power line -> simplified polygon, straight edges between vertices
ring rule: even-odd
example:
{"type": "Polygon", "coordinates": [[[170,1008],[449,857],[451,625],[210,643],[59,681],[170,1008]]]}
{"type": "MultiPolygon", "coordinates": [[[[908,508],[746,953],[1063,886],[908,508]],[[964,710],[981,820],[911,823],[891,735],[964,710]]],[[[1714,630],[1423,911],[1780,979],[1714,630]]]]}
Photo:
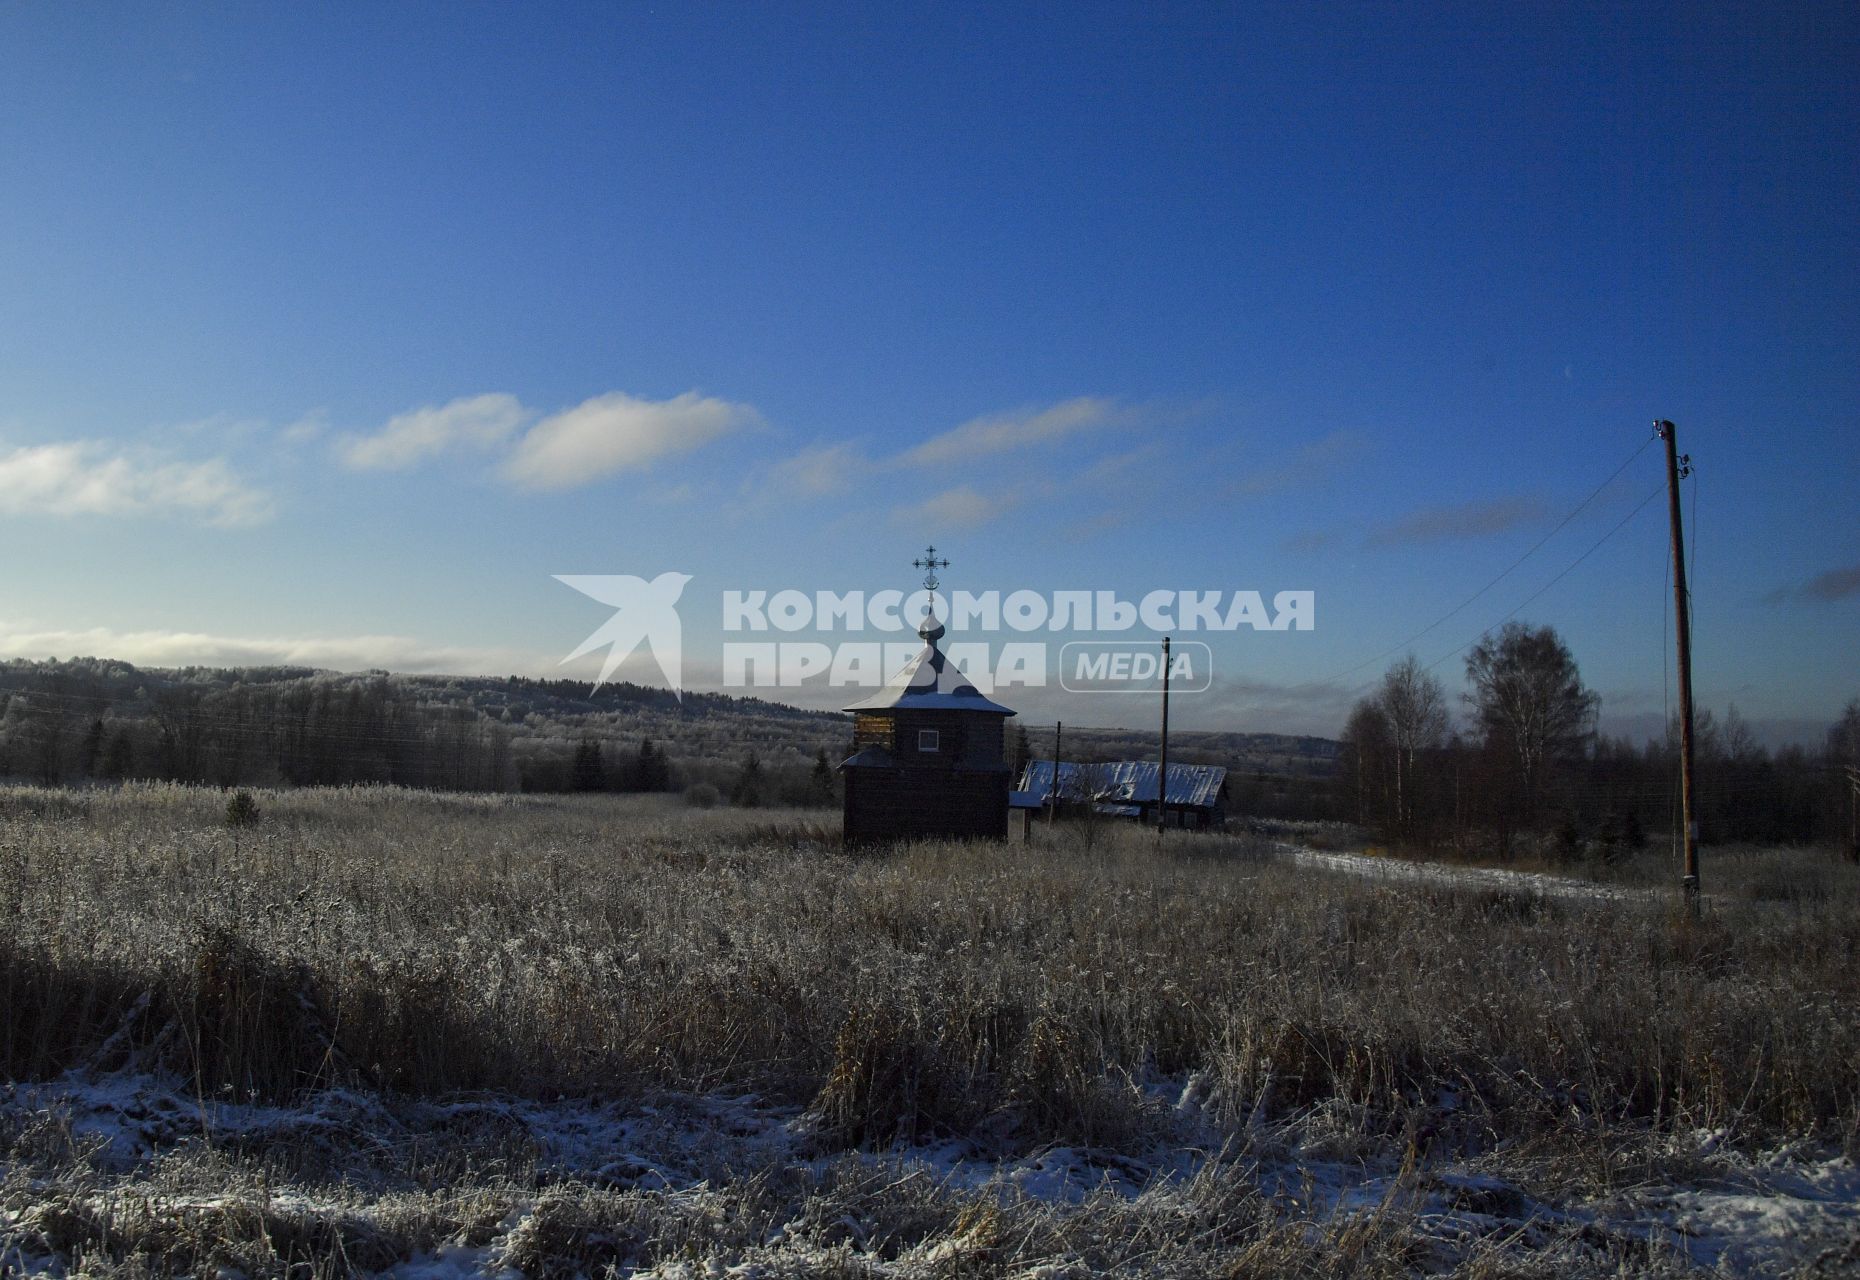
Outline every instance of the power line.
{"type": "Polygon", "coordinates": [[[1426,670],[1430,670],[1470,647],[1512,618],[1558,583],[1604,544],[1611,539],[1660,494],[1664,486],[1655,488],[1618,523],[1554,577],[1500,619],[1471,639],[1427,665],[1426,670]]]}
{"type": "Polygon", "coordinates": [[[1503,570],[1465,599],[1416,633],[1386,651],[1325,679],[1308,683],[1307,687],[1333,683],[1405,650],[1415,642],[1464,610],[1512,573],[1560,532],[1635,462],[1652,442],[1653,437],[1648,437],[1603,481],[1561,519],[1558,524],[1503,570]]]}

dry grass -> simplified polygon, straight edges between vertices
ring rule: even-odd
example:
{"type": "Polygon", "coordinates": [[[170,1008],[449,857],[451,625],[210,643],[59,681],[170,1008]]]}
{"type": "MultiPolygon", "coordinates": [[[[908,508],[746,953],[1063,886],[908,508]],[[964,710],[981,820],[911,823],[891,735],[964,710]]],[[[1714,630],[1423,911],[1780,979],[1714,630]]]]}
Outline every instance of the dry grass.
{"type": "Polygon", "coordinates": [[[1352,1215],[1325,1215],[1308,1198],[1264,1192],[1244,1160],[1210,1160],[1192,1178],[1155,1184],[1133,1197],[1106,1188],[1065,1204],[1003,1186],[955,1187],[901,1161],[851,1156],[705,1179],[675,1189],[643,1180],[542,1176],[509,1141],[483,1135],[352,1168],[342,1180],[287,1181],[277,1156],[262,1160],[196,1145],[163,1158],[138,1178],[111,1177],[86,1154],[37,1135],[14,1135],[0,1149],[13,1170],[0,1189],[0,1269],[36,1270],[50,1261],[76,1275],[123,1278],[209,1274],[316,1278],[368,1274],[409,1261],[523,1276],[814,1277],[908,1280],[968,1277],[1077,1278],[1114,1274],[1151,1277],[1407,1276],[1422,1268],[1482,1277],[1684,1273],[1672,1254],[1628,1238],[1551,1225],[1498,1228],[1447,1245],[1414,1232],[1408,1184],[1352,1215]],[[482,1163],[463,1178],[453,1162],[464,1155],[482,1163]]]}
{"type": "MultiPolygon", "coordinates": [[[[1837,864],[1753,852],[1697,925],[1656,899],[1586,902],[1327,877],[1277,864],[1244,841],[1115,829],[1091,847],[925,844],[851,857],[832,844],[830,818],[688,809],[674,799],[461,797],[374,790],[261,794],[258,826],[229,830],[221,792],[150,785],[106,793],[0,792],[0,1072],[14,1081],[124,1068],[180,1070],[203,1097],[287,1100],[336,1084],[427,1099],[486,1089],[530,1097],[747,1090],[806,1109],[820,1152],[954,1136],[1004,1154],[1056,1143],[1110,1152],[1148,1151],[1179,1122],[1175,1093],[1193,1094],[1197,1116],[1240,1136],[1293,1116],[1309,1153],[1330,1158],[1493,1158],[1537,1189],[1573,1184],[1597,1192],[1650,1175],[1703,1128],[1732,1146],[1807,1137],[1860,1148],[1860,878],[1837,864]]],[[[913,1189],[893,1214],[895,1241],[847,1241],[847,1276],[885,1255],[943,1249],[926,1274],[1007,1274],[1039,1257],[1158,1274],[1334,1273],[1392,1274],[1419,1263],[1395,1226],[1297,1229],[1235,1188],[1208,1186],[1158,1217],[1212,1214],[1206,1233],[1133,1219],[1115,1229],[1151,1239],[1149,1261],[1053,1212],[913,1189]]],[[[766,1251],[767,1213],[854,1194],[831,1178],[817,1186],[719,1188],[726,1209],[653,1201],[650,1228],[590,1244],[586,1222],[632,1222],[638,1191],[567,1185],[538,1206],[509,1260],[534,1275],[564,1266],[659,1265],[708,1231],[746,1232],[729,1249],[766,1251]]],[[[272,1256],[371,1257],[370,1226],[328,1217],[293,1226],[288,1214],[199,1227],[203,1239],[269,1241],[272,1256]]],[[[81,1195],[40,1224],[62,1253],[130,1265],[112,1240],[152,1238],[131,1204],[102,1211],[81,1195]]],[[[455,1217],[398,1233],[388,1253],[473,1234],[455,1217]]],[[[202,1259],[185,1222],[149,1256],[202,1259]]],[[[242,1252],[215,1262],[269,1273],[242,1252]]]]}
{"type": "Polygon", "coordinates": [[[1433,886],[1360,885],[1275,865],[1219,838],[1118,833],[1085,855],[1063,847],[927,844],[851,858],[831,846],[817,817],[778,830],[763,816],[693,811],[641,797],[519,801],[376,791],[271,794],[257,830],[227,830],[218,792],[152,787],[74,797],[23,790],[0,796],[0,990],[11,1013],[0,1039],[0,1069],[15,1080],[132,1061],[183,1066],[205,1091],[268,1097],[350,1080],[420,1095],[489,1087],[522,1093],[732,1086],[818,1105],[824,1130],[853,1143],[1010,1129],[1026,1139],[1123,1146],[1145,1129],[1145,1076],[1201,1072],[1230,1117],[1341,1102],[1389,1132],[1437,1130],[1432,1110],[1442,1087],[1474,1101],[1488,1138],[1623,1121],[1853,1140],[1860,1117],[1860,971],[1855,876],[1828,860],[1809,878],[1779,854],[1695,925],[1657,904],[1571,902],[1433,886]]]}

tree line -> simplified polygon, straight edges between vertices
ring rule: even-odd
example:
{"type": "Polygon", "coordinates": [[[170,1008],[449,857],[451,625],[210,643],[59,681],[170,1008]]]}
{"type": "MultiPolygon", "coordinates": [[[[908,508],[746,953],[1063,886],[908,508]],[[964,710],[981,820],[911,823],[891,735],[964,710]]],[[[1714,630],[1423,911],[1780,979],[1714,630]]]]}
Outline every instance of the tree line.
{"type": "MultiPolygon", "coordinates": [[[[1391,842],[1510,854],[1523,836],[1566,857],[1613,857],[1644,844],[1650,831],[1671,831],[1678,825],[1678,727],[1640,745],[1596,732],[1599,697],[1584,685],[1575,658],[1554,628],[1514,622],[1474,644],[1465,659],[1467,718],[1460,724],[1444,684],[1409,655],[1390,668],[1375,691],[1354,704],[1341,744],[1337,798],[1340,814],[1391,842]]],[[[1853,700],[1830,728],[1820,751],[1791,746],[1772,752],[1761,745],[1733,707],[1721,722],[1706,710],[1695,716],[1695,812],[1702,842],[1840,843],[1857,858],[1855,776],[1860,770],[1860,699],[1853,700]]]]}
{"type": "Polygon", "coordinates": [[[680,790],[694,783],[733,784],[745,752],[758,755],[756,792],[779,797],[799,791],[811,776],[820,748],[845,736],[844,718],[720,695],[688,694],[681,700],[662,690],[621,684],[591,694],[585,682],[392,676],[384,672],[348,675],[291,668],[144,670],[109,660],[78,659],[62,662],[0,662],[0,775],[52,785],[144,779],[227,786],[315,786],[377,783],[462,791],[680,790]]]}
{"type": "MultiPolygon", "coordinates": [[[[298,668],[143,670],[107,659],[0,663],[0,776],[57,784],[147,779],[229,786],[388,784],[449,791],[695,791],[695,803],[819,805],[837,802],[837,762],[848,753],[846,718],[747,699],[619,685],[592,694],[584,682],[330,674],[298,668]]],[[[1406,657],[1351,712],[1331,771],[1304,739],[1287,767],[1230,752],[1217,735],[1179,758],[1228,765],[1231,815],[1356,821],[1386,842],[1508,854],[1522,841],[1572,855],[1629,850],[1677,822],[1677,732],[1640,744],[1596,733],[1597,700],[1555,629],[1512,622],[1468,651],[1463,716],[1439,679],[1406,657]]],[[[1855,849],[1860,827],[1860,699],[1848,705],[1818,748],[1765,749],[1733,708],[1721,719],[1701,711],[1696,726],[1698,813],[1704,842],[1838,842],[1855,849]]],[[[1067,731],[1067,759],[1126,758],[1142,753],[1123,735],[1067,731]]],[[[1035,749],[1019,724],[1007,742],[1016,777],[1035,749]]]]}

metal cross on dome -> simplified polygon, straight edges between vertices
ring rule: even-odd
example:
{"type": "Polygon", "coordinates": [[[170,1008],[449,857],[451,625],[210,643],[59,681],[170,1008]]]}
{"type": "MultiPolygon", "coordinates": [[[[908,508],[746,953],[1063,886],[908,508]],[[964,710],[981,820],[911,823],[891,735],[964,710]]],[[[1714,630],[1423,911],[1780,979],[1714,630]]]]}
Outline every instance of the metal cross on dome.
{"type": "Polygon", "coordinates": [[[913,567],[925,570],[924,586],[927,591],[935,592],[941,584],[936,574],[939,568],[948,567],[950,563],[946,558],[937,558],[935,545],[931,545],[926,548],[925,556],[912,560],[913,567]]]}

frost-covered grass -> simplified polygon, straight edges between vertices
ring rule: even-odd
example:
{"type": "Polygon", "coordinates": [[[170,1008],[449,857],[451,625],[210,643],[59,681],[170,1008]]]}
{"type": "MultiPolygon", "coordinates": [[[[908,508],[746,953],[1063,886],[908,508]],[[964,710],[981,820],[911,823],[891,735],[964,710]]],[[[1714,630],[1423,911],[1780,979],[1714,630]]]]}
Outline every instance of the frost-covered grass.
{"type": "Polygon", "coordinates": [[[1157,1145],[1148,1159],[1066,1147],[992,1160],[957,1142],[873,1151],[821,1151],[806,1113],[747,1097],[647,1094],[625,1102],[476,1095],[427,1101],[328,1088],[286,1107],[201,1100],[161,1077],[121,1074],[12,1088],[0,1097],[0,1270],[110,1276],[169,1274],[465,1276],[528,1275],[956,1277],[1404,1275],[1419,1271],[1518,1276],[1684,1274],[1699,1266],[1766,1275],[1806,1262],[1831,1275],[1852,1263],[1860,1180],[1849,1161],[1776,1154],[1756,1162],[1716,1158],[1709,1186],[1642,1184],[1606,1197],[1556,1203],[1528,1195],[1471,1159],[1434,1162],[1341,1160],[1323,1151],[1325,1122],[1294,1118],[1229,1134],[1222,1143],[1186,1094],[1172,1117],[1177,1146],[1157,1145]]]}
{"type": "Polygon", "coordinates": [[[764,1275],[1387,1272],[1448,1267],[1549,1273],[1710,1259],[1596,1209],[1657,1187],[1706,1191],[1785,1146],[1821,1170],[1860,1148],[1860,916],[1853,877],[1817,863],[1815,891],[1792,895],[1776,870],[1750,872],[1769,891],[1715,896],[1704,921],[1687,923],[1657,894],[1569,897],[1434,880],[1376,882],[1285,864],[1245,841],[1117,828],[1082,848],[1039,831],[1034,845],[926,844],[849,857],[832,842],[833,816],[694,809],[656,797],[458,797],[376,790],[258,794],[258,825],[230,830],[220,791],[139,786],[118,792],[0,791],[0,1072],[16,1083],[4,1206],[17,1247],[180,1271],[207,1265],[176,1219],[247,1243],[215,1263],[263,1273],[291,1249],[367,1269],[449,1259],[544,1274],[720,1262],[764,1275]],[[748,1096],[711,1153],[657,1162],[620,1150],[552,1163],[528,1116],[567,1106],[616,1117],[748,1096]],[[43,1082],[144,1082],[142,1110],[128,1147],[53,1140],[73,1102],[47,1102],[43,1082]],[[1058,1152],[1122,1187],[1096,1208],[995,1177],[1058,1152]],[[303,1126],[336,1105],[364,1118],[303,1126]],[[251,1206],[286,1195],[278,1224],[251,1206]],[[223,1117],[264,1113],[277,1124],[232,1126],[223,1117]],[[199,1205],[223,1182],[235,1208],[199,1205]],[[1297,1170],[1329,1171],[1300,1194],[1297,1170]],[[1490,1232],[1465,1225],[1484,1204],[1490,1232]]]}

